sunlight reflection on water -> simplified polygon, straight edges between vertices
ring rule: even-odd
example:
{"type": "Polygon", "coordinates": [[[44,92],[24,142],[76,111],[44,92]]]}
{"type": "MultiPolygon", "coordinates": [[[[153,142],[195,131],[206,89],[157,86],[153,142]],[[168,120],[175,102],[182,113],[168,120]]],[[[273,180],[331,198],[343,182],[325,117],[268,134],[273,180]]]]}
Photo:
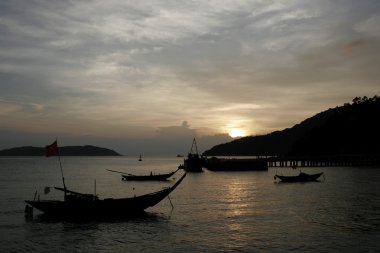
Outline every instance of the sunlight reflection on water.
{"type": "MultiPolygon", "coordinates": [[[[205,252],[238,251],[248,252],[263,251],[370,251],[376,249],[380,233],[380,193],[378,183],[380,179],[380,170],[369,168],[322,168],[326,175],[326,181],[321,183],[297,184],[273,184],[274,169],[267,172],[207,172],[196,174],[189,174],[178,188],[170,195],[175,208],[173,211],[167,198],[153,208],[149,208],[145,216],[115,221],[81,222],[42,220],[36,215],[34,220],[26,221],[23,215],[24,199],[32,198],[36,189],[42,192],[45,185],[58,186],[62,185],[59,169],[55,160],[42,158],[20,158],[4,159],[0,158],[0,243],[0,252],[16,251],[21,252],[50,252],[54,251],[73,252],[99,251],[108,252],[142,251],[165,252],[205,252]]],[[[131,173],[142,174],[151,172],[166,173],[174,170],[183,160],[174,158],[145,158],[141,164],[136,159],[124,158],[96,158],[64,157],[63,162],[65,177],[68,187],[76,191],[92,193],[94,189],[94,179],[97,179],[97,191],[100,197],[121,197],[150,192],[171,185],[175,181],[142,183],[121,181],[120,175],[105,171],[109,169],[125,171],[131,173]]],[[[41,198],[62,198],[62,194],[53,192],[48,195],[41,194],[41,198]]],[[[321,168],[309,168],[310,173],[319,171],[321,168]]]]}

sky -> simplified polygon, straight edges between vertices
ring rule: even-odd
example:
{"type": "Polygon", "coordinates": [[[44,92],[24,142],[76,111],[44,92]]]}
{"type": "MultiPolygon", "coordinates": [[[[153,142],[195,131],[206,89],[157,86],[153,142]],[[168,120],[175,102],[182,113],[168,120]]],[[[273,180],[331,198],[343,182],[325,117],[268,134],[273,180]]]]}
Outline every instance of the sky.
{"type": "Polygon", "coordinates": [[[376,0],[268,0],[234,1],[212,0],[187,1],[73,0],[52,1],[32,0],[1,0],[0,5],[0,149],[22,146],[44,146],[58,138],[58,145],[95,145],[113,149],[125,155],[168,155],[183,154],[189,151],[193,138],[197,138],[200,152],[238,136],[261,135],[290,127],[320,112],[352,101],[354,97],[380,95],[380,1],[376,0]]]}

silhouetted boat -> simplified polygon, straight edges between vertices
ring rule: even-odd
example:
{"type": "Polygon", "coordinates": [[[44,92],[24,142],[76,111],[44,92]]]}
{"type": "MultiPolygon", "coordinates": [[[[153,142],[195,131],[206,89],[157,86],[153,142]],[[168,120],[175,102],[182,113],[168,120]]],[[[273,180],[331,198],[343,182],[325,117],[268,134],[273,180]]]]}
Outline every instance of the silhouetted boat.
{"type": "Polygon", "coordinates": [[[57,190],[65,192],[64,201],[56,200],[26,200],[25,202],[30,205],[45,213],[46,215],[58,217],[81,217],[85,218],[92,217],[100,217],[105,218],[122,217],[143,212],[144,210],[157,204],[170,194],[182,181],[186,177],[186,172],[173,186],[165,188],[162,190],[144,195],[127,198],[123,198],[113,199],[114,198],[99,199],[96,195],[79,193],[65,189],[67,188],[53,187],[57,190]]]}
{"type": "MultiPolygon", "coordinates": [[[[159,191],[139,196],[127,198],[117,198],[119,199],[107,198],[102,200],[97,197],[96,192],[96,180],[95,183],[95,194],[85,194],[68,190],[65,184],[58,146],[57,140],[46,147],[46,156],[58,156],[62,176],[63,188],[57,187],[53,187],[57,190],[64,191],[64,200],[40,200],[40,198],[36,199],[37,191],[35,194],[34,200],[24,200],[28,204],[25,208],[25,212],[28,214],[33,214],[33,207],[43,212],[45,215],[59,217],[66,217],[71,218],[75,217],[88,218],[108,218],[121,217],[143,212],[147,208],[156,205],[166,197],[170,200],[169,195],[182,181],[185,177],[186,173],[172,186],[159,191]]],[[[45,187],[45,193],[50,192],[49,187],[45,187]]]]}
{"type": "Polygon", "coordinates": [[[323,175],[323,172],[315,174],[309,174],[301,172],[296,176],[289,176],[277,175],[277,173],[274,177],[275,181],[277,178],[279,179],[283,182],[303,182],[318,181],[318,178],[323,175]]]}
{"type": "Polygon", "coordinates": [[[193,141],[190,152],[189,152],[187,157],[184,161],[183,167],[186,171],[193,172],[200,172],[204,171],[202,169],[204,162],[204,158],[199,155],[195,138],[194,137],[193,141]]]}
{"type": "Polygon", "coordinates": [[[211,157],[213,158],[206,159],[204,165],[205,168],[212,171],[266,171],[268,170],[268,166],[266,161],[262,159],[251,159],[247,158],[243,159],[229,158],[221,158],[211,157]]]}
{"type": "Polygon", "coordinates": [[[169,173],[163,174],[153,174],[152,172],[148,175],[138,175],[128,174],[123,172],[111,170],[108,169],[108,171],[114,172],[122,174],[122,178],[123,180],[134,181],[164,181],[175,174],[179,169],[178,169],[175,171],[169,173]]]}

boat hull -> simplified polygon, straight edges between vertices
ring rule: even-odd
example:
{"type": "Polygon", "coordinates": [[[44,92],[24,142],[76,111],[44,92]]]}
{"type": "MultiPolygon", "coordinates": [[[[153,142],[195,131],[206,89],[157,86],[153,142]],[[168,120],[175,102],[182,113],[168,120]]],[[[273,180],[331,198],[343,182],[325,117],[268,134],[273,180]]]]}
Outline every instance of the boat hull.
{"type": "Polygon", "coordinates": [[[204,159],[198,155],[190,154],[189,154],[187,158],[187,159],[184,160],[184,169],[188,172],[203,172],[204,159]]]}
{"type": "Polygon", "coordinates": [[[52,216],[75,217],[120,217],[143,212],[144,210],[157,204],[170,194],[182,181],[186,177],[186,173],[172,186],[156,192],[144,195],[128,198],[112,199],[112,198],[100,200],[96,197],[91,198],[70,198],[67,195],[64,201],[54,200],[42,200],[44,201],[26,200],[26,203],[48,215],[52,216]]]}
{"type": "Polygon", "coordinates": [[[312,174],[301,173],[297,176],[289,176],[275,175],[275,179],[277,178],[281,180],[283,182],[307,182],[318,181],[318,178],[322,176],[324,172],[320,172],[322,173],[312,174]]]}
{"type": "Polygon", "coordinates": [[[207,159],[205,163],[205,167],[209,170],[214,171],[266,171],[268,170],[268,166],[266,162],[266,161],[258,159],[227,159],[217,158],[213,158],[207,159]]]}
{"type": "Polygon", "coordinates": [[[140,175],[142,176],[136,175],[122,175],[122,179],[124,180],[131,181],[165,181],[176,173],[176,171],[166,174],[150,175],[140,175]]]}

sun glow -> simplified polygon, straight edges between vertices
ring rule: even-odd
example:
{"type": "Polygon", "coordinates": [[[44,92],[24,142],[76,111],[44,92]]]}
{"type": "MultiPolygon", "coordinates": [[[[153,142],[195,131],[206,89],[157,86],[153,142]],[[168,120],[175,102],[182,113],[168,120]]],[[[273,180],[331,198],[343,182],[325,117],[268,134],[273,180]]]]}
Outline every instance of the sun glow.
{"type": "Polygon", "coordinates": [[[231,128],[229,131],[229,135],[233,138],[246,136],[246,131],[244,129],[240,128],[231,128]]]}

